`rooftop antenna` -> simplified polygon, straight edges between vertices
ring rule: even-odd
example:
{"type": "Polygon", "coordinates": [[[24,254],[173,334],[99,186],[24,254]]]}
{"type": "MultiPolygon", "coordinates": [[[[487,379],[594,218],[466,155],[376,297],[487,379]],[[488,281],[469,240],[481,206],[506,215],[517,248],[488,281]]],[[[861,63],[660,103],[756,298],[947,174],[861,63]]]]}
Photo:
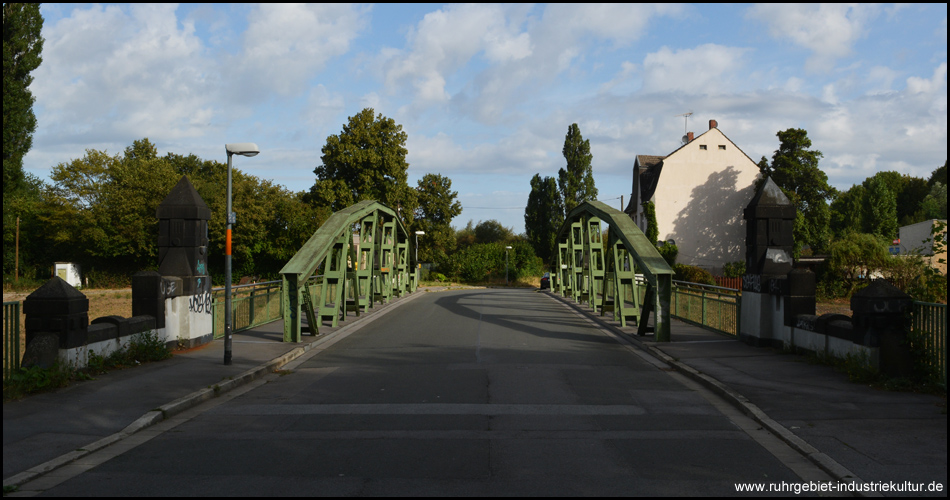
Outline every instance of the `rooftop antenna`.
{"type": "Polygon", "coordinates": [[[674,116],[683,116],[684,118],[684,135],[688,133],[687,129],[688,127],[688,117],[692,115],[694,113],[691,111],[688,112],[674,116]]]}

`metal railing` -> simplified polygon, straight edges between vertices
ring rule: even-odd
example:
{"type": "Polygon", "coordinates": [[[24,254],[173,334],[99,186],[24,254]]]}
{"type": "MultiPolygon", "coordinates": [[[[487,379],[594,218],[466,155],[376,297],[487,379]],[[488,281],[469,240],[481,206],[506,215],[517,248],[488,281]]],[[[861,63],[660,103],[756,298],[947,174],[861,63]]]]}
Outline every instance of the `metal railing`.
{"type": "Polygon", "coordinates": [[[924,358],[921,362],[926,363],[945,388],[947,380],[947,305],[914,301],[912,319],[912,337],[915,342],[921,342],[917,347],[923,354],[924,358]]]}
{"type": "MultiPolygon", "coordinates": [[[[674,280],[671,301],[671,317],[718,332],[730,335],[737,335],[739,331],[740,315],[740,290],[698,283],[687,282],[674,280]]],[[[638,289],[642,298],[647,285],[638,277],[638,289]]]]}
{"type": "MultiPolygon", "coordinates": [[[[262,325],[282,318],[281,297],[281,280],[232,286],[232,330],[236,332],[262,325]]],[[[214,339],[223,338],[225,323],[224,319],[225,287],[212,289],[212,310],[214,339]]]]}
{"type": "Polygon", "coordinates": [[[7,381],[20,366],[23,339],[20,322],[21,308],[21,303],[17,301],[3,302],[3,380],[7,381]]]}
{"type": "MultiPolygon", "coordinates": [[[[278,280],[251,284],[232,286],[232,331],[238,332],[282,319],[283,315],[281,292],[282,280],[278,280]]],[[[224,338],[224,315],[225,287],[211,289],[213,297],[212,303],[214,339],[224,338]]],[[[306,284],[315,304],[321,293],[322,276],[313,276],[306,284]]]]}

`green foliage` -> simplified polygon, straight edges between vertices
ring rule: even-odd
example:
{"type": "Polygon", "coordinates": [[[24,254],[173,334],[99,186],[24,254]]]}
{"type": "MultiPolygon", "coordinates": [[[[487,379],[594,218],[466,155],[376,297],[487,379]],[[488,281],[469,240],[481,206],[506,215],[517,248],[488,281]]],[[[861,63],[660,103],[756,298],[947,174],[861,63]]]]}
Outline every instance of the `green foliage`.
{"type": "Polygon", "coordinates": [[[856,292],[859,286],[867,283],[871,274],[880,271],[886,267],[890,259],[886,244],[877,236],[864,233],[849,233],[846,237],[837,240],[831,244],[828,261],[829,271],[828,278],[841,280],[847,285],[843,292],[848,296],[856,292]]]}
{"type": "MultiPolygon", "coordinates": [[[[53,261],[75,261],[81,264],[85,278],[90,286],[124,286],[135,272],[157,268],[158,221],[155,216],[156,209],[183,175],[187,176],[213,213],[208,223],[209,249],[209,271],[213,277],[223,275],[224,260],[227,165],[219,162],[203,160],[193,155],[186,156],[171,154],[160,158],[155,147],[147,138],[135,142],[120,155],[110,155],[103,151],[87,150],[85,157],[53,167],[51,186],[43,186],[38,180],[29,197],[10,197],[21,215],[21,268],[34,268],[46,279],[53,261]]],[[[245,174],[235,167],[233,171],[233,209],[239,216],[234,228],[232,250],[235,276],[248,275],[275,277],[280,269],[330,214],[326,208],[314,208],[303,200],[304,195],[245,174]]],[[[5,274],[11,272],[5,259],[5,274]]]]}
{"type": "Polygon", "coordinates": [[[712,285],[716,285],[715,280],[711,273],[701,268],[695,266],[680,264],[674,264],[672,266],[674,273],[673,280],[712,285]]]}
{"type": "Polygon", "coordinates": [[[879,175],[875,175],[866,182],[867,195],[866,200],[866,214],[864,218],[868,232],[886,240],[891,240],[897,236],[898,227],[897,210],[897,200],[895,195],[884,178],[879,175]]]}
{"type": "Polygon", "coordinates": [[[544,262],[551,262],[556,256],[557,243],[556,241],[557,233],[564,221],[564,211],[563,202],[558,192],[557,181],[552,177],[541,178],[537,173],[531,180],[531,190],[525,211],[525,232],[537,254],[544,262]]]}
{"type": "Polygon", "coordinates": [[[929,187],[933,187],[934,184],[938,182],[945,186],[947,185],[947,165],[945,160],[944,165],[934,170],[931,175],[927,182],[929,187]]]}
{"type": "Polygon", "coordinates": [[[532,247],[527,241],[520,240],[506,242],[488,243],[477,243],[460,250],[450,257],[447,269],[452,276],[459,281],[471,283],[500,282],[505,281],[505,245],[513,247],[508,250],[508,281],[512,283],[526,277],[540,275],[543,271],[543,265],[541,259],[536,256],[532,247]]]}
{"type": "Polygon", "coordinates": [[[598,191],[592,173],[592,158],[589,141],[583,139],[578,126],[575,122],[570,126],[566,135],[562,151],[567,163],[566,168],[561,168],[558,173],[558,185],[562,196],[565,216],[578,205],[586,201],[596,200],[598,191]]]}
{"type": "Polygon", "coordinates": [[[827,176],[819,167],[819,160],[823,156],[820,151],[808,149],[812,144],[804,129],[787,129],[776,134],[781,142],[779,148],[775,151],[770,165],[763,160],[758,163],[763,177],[769,176],[783,191],[796,208],[796,217],[793,230],[795,246],[794,251],[795,256],[799,256],[802,246],[808,245],[818,253],[827,247],[830,236],[829,230],[830,216],[828,200],[834,196],[835,190],[828,184],[827,176]]]}
{"type": "Polygon", "coordinates": [[[647,201],[642,204],[644,209],[644,215],[646,218],[648,227],[647,228],[646,235],[651,243],[656,247],[659,235],[655,204],[651,201],[647,201]]]}
{"type": "MultiPolygon", "coordinates": [[[[21,234],[31,234],[36,228],[33,222],[33,214],[38,206],[40,182],[35,177],[23,174],[22,159],[32,148],[32,139],[37,123],[32,107],[35,99],[29,88],[34,76],[30,75],[42,62],[43,39],[41,33],[43,23],[39,3],[3,3],[3,144],[2,148],[3,178],[3,275],[13,275],[16,267],[16,245],[17,217],[21,217],[20,228],[21,234]]],[[[43,248],[21,237],[19,275],[35,276],[37,269],[28,263],[43,248]]]]}
{"type": "Polygon", "coordinates": [[[457,192],[451,190],[451,179],[435,174],[427,174],[419,180],[417,189],[418,205],[410,232],[422,230],[426,234],[419,236],[419,261],[440,263],[445,262],[449,254],[453,252],[457,245],[454,232],[451,226],[451,220],[462,212],[462,205],[457,200],[457,192]]]}
{"type": "Polygon", "coordinates": [[[916,250],[912,255],[904,255],[891,259],[891,264],[884,271],[885,277],[893,284],[911,296],[916,300],[934,303],[946,303],[948,290],[947,277],[936,266],[946,269],[947,225],[942,221],[936,221],[932,227],[930,238],[922,243],[931,245],[931,251],[926,255],[916,250]]]}
{"type": "Polygon", "coordinates": [[[677,245],[670,243],[665,243],[658,245],[657,250],[667,263],[669,265],[672,267],[676,264],[676,260],[678,255],[678,249],[677,245]]]}
{"type": "MultiPolygon", "coordinates": [[[[41,36],[43,21],[38,3],[3,3],[3,10],[3,192],[5,202],[7,194],[19,188],[23,178],[22,159],[32,147],[32,137],[36,127],[36,120],[32,107],[35,100],[29,88],[33,80],[32,72],[42,63],[42,52],[44,40],[41,36]]],[[[4,213],[8,208],[4,202],[4,213]]]]}
{"type": "Polygon", "coordinates": [[[482,244],[500,242],[504,242],[514,238],[514,234],[511,228],[504,227],[501,223],[496,220],[492,219],[493,220],[481,221],[474,227],[475,242],[482,244]]]}
{"type": "Polygon", "coordinates": [[[729,262],[725,264],[723,270],[724,276],[730,278],[734,278],[741,277],[746,274],[746,261],[736,261],[734,262],[729,262]]]}
{"type": "Polygon", "coordinates": [[[938,181],[933,184],[928,194],[921,203],[921,212],[923,220],[934,219],[947,219],[947,190],[946,185],[938,181]]]}
{"type": "Polygon", "coordinates": [[[375,119],[373,108],[365,108],[359,113],[351,117],[339,135],[330,135],[322,149],[322,164],[314,170],[317,179],[308,196],[308,200],[315,207],[328,207],[332,213],[364,200],[375,200],[396,209],[406,224],[411,223],[417,204],[417,192],[407,185],[407,171],[409,166],[406,160],[407,150],[405,146],[407,135],[395,121],[380,114],[375,119]]]}

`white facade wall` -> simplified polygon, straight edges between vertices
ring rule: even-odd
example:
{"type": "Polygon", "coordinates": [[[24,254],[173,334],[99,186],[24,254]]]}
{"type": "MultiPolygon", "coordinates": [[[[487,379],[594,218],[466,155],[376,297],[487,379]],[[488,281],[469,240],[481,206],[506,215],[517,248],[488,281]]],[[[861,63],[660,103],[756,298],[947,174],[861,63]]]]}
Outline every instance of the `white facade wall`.
{"type": "Polygon", "coordinates": [[[700,266],[713,272],[719,272],[725,263],[744,260],[746,230],[742,212],[754,195],[754,184],[759,175],[759,167],[717,128],[712,128],[665,158],[654,198],[660,240],[674,240],[679,250],[677,263],[700,266]]]}

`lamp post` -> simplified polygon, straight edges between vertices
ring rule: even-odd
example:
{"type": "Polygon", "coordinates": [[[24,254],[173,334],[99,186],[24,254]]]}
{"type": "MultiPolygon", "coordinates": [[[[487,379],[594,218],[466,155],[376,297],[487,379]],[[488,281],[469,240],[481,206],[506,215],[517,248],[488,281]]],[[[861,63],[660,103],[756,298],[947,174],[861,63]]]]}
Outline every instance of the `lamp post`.
{"type": "Polygon", "coordinates": [[[508,279],[508,251],[513,247],[509,246],[505,246],[506,252],[506,286],[510,285],[509,284],[508,279]]]}
{"type": "Polygon", "coordinates": [[[425,231],[415,231],[416,238],[415,255],[415,259],[418,267],[419,263],[418,262],[418,237],[421,235],[425,235],[425,231]]]}
{"type": "Polygon", "coordinates": [[[226,149],[228,161],[227,180],[226,240],[225,245],[226,262],[225,269],[225,342],[224,365],[232,365],[232,331],[231,258],[232,224],[236,223],[236,214],[232,212],[232,156],[236,154],[249,157],[256,156],[259,152],[258,146],[253,143],[235,143],[226,145],[226,149]]]}

